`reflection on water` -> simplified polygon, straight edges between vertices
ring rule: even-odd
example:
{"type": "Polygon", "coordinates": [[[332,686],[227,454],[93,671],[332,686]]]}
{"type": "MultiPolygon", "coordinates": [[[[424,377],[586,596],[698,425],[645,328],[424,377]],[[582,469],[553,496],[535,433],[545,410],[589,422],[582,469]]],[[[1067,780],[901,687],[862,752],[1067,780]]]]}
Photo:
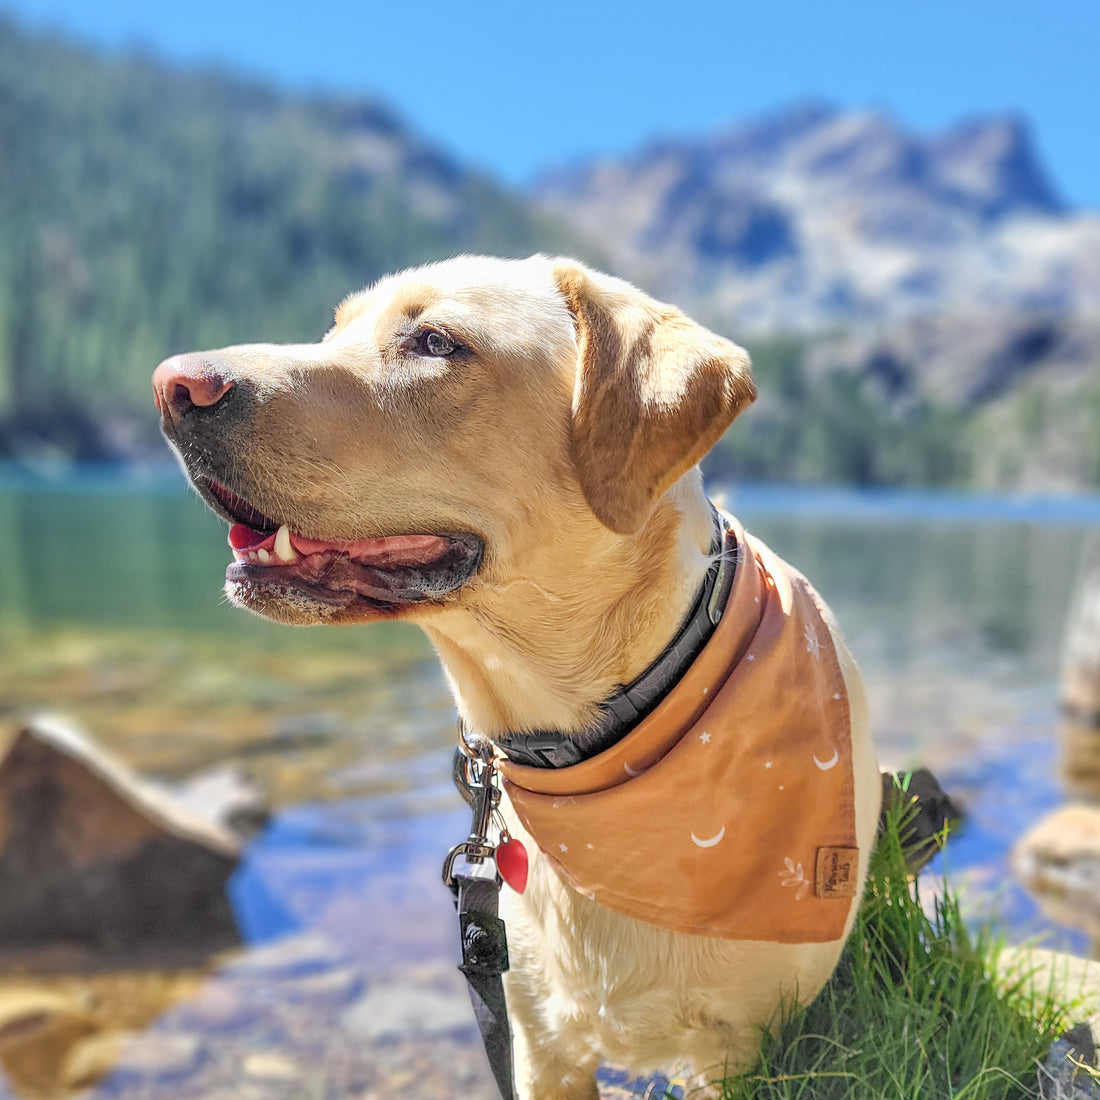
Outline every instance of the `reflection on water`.
{"type": "MultiPolygon", "coordinates": [[[[491,1096],[453,956],[450,900],[437,879],[442,852],[466,832],[465,814],[448,784],[454,713],[440,671],[419,633],[400,627],[289,629],[251,618],[221,602],[226,529],[173,479],[130,487],[107,478],[60,488],[0,482],[0,719],[33,708],[70,713],[136,768],[172,779],[221,761],[240,761],[271,791],[278,811],[271,829],[253,845],[232,886],[238,920],[252,948],[202,974],[141,977],[94,975],[34,983],[12,976],[0,983],[0,1095],[54,1095],[103,1077],[91,1096],[163,1097],[491,1096]]],[[[998,907],[1019,933],[1033,930],[1034,914],[1006,884],[1005,849],[1058,796],[1054,773],[1055,691],[1062,625],[1086,525],[1100,520],[1097,503],[1013,512],[993,502],[971,511],[938,497],[867,497],[757,490],[730,494],[729,505],[751,529],[808,574],[835,610],[868,681],[876,737],[886,763],[926,762],[971,802],[971,828],[954,843],[949,866],[970,885],[993,889],[998,907]]]]}

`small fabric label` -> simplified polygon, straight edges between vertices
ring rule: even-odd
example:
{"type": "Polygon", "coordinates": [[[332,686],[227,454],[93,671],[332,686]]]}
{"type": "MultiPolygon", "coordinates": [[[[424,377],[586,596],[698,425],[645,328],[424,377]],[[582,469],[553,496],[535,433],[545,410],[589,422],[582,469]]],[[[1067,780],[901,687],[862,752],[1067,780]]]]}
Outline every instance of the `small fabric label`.
{"type": "Polygon", "coordinates": [[[820,847],[817,852],[815,894],[820,898],[851,898],[855,896],[858,878],[858,848],[836,847],[820,847]]]}

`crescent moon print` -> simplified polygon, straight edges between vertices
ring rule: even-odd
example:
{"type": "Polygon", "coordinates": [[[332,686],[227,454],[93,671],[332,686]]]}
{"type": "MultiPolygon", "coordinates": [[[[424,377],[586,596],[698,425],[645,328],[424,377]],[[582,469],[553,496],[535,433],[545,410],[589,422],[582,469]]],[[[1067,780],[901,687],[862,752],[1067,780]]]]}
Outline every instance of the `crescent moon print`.
{"type": "Polygon", "coordinates": [[[714,836],[705,840],[698,838],[692,831],[691,836],[692,843],[701,848],[710,848],[716,846],[723,838],[727,827],[723,826],[719,832],[714,836]]]}
{"type": "Polygon", "coordinates": [[[641,775],[644,769],[637,771],[633,769],[628,765],[624,763],[623,766],[625,772],[631,777],[637,777],[641,775]]]}
{"type": "Polygon", "coordinates": [[[830,760],[824,762],[820,760],[814,755],[814,762],[818,769],[825,771],[829,770],[836,766],[839,759],[838,749],[834,749],[834,753],[830,760]]]}

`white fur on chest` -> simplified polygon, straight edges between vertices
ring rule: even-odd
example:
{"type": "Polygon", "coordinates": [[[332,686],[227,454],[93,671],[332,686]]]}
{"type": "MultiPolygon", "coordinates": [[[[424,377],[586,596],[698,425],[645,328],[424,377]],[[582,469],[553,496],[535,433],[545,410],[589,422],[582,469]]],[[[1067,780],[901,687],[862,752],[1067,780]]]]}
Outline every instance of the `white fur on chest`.
{"type": "MultiPolygon", "coordinates": [[[[619,914],[586,898],[564,884],[517,819],[505,797],[502,806],[510,832],[522,839],[531,855],[530,883],[521,897],[505,886],[501,901],[513,963],[505,985],[517,1037],[517,1059],[533,1061],[532,1071],[552,1078],[555,1060],[588,1062],[601,1057],[641,1073],[689,1066],[704,1079],[748,1068],[758,1053],[760,1034],[785,1003],[809,1001],[831,975],[846,937],[824,944],[787,944],[727,940],[677,933],[619,914]],[[546,1050],[526,1050],[533,1042],[546,1043],[546,1050]]],[[[870,743],[863,687],[849,653],[834,632],[851,703],[857,834],[864,873],[878,818],[879,772],[870,743]]],[[[560,1096],[584,1095],[564,1090],[560,1096]]]]}

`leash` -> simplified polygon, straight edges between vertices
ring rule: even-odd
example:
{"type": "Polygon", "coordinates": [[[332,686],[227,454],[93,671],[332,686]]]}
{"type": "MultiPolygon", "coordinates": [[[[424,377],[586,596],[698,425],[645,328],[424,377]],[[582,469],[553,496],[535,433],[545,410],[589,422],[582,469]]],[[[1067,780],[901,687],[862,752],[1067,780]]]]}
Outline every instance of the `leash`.
{"type": "Polygon", "coordinates": [[[473,815],[469,837],[451,849],[442,866],[443,883],[451,890],[459,919],[462,955],[460,969],[466,978],[471,1001],[489,1063],[503,1100],[515,1100],[512,1042],[502,977],[509,967],[505,925],[498,915],[499,894],[502,882],[497,863],[509,863],[503,852],[522,853],[522,882],[509,875],[509,882],[521,890],[526,880],[526,855],[520,843],[503,831],[499,846],[492,845],[488,838],[492,817],[501,797],[491,743],[486,740],[476,750],[463,739],[455,751],[451,773],[457,789],[471,807],[473,815]]]}
{"type": "Polygon", "coordinates": [[[739,550],[723,517],[712,508],[715,527],[710,566],[687,620],[659,657],[633,683],[623,686],[602,706],[602,718],[592,730],[570,735],[548,731],[504,735],[495,743],[469,731],[459,719],[459,743],[452,762],[452,780],[473,812],[469,836],[450,850],[442,867],[443,882],[451,891],[459,918],[462,954],[461,966],[490,1066],[503,1100],[515,1100],[512,1042],[502,977],[509,967],[506,929],[498,913],[502,881],[522,894],[527,878],[527,854],[521,842],[510,836],[502,824],[498,845],[491,844],[488,834],[501,797],[495,755],[497,748],[515,762],[541,767],[565,767],[603,751],[631,730],[673,686],[708,641],[722,615],[731,588],[739,550]]]}

